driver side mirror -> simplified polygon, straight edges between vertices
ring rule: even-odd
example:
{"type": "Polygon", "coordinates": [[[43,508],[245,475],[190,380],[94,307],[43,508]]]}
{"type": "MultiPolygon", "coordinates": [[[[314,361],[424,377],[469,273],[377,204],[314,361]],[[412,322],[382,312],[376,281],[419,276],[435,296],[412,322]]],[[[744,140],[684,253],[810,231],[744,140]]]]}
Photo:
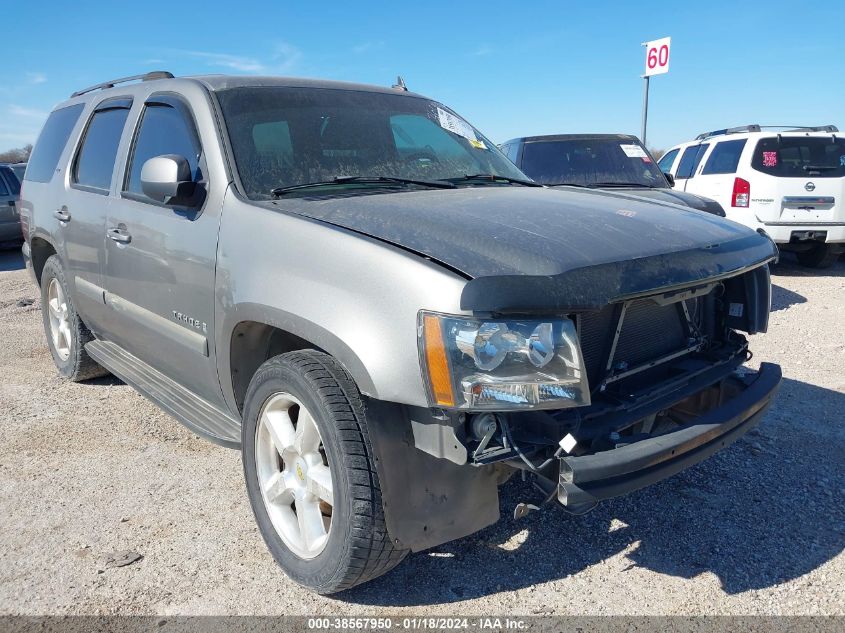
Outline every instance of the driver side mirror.
{"type": "Polygon", "coordinates": [[[183,156],[169,154],[155,157],[148,160],[143,164],[141,172],[141,187],[144,194],[157,202],[169,205],[189,205],[196,188],[196,184],[193,179],[189,163],[183,156]]]}
{"type": "Polygon", "coordinates": [[[664,175],[670,187],[674,187],[675,185],[675,181],[674,177],[671,173],[667,172],[663,172],[664,175]]]}

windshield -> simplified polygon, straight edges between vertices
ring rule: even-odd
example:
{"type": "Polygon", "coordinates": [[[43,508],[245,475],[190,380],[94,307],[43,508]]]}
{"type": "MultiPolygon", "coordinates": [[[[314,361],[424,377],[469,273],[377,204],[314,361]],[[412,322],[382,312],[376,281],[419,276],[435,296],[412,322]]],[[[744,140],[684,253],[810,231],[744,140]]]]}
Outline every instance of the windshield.
{"type": "MultiPolygon", "coordinates": [[[[274,189],[351,177],[386,178],[426,181],[460,179],[468,175],[485,174],[520,179],[526,178],[492,143],[452,111],[433,101],[408,95],[336,89],[290,87],[246,87],[225,90],[218,93],[240,178],[247,195],[253,199],[270,199],[274,189]]],[[[354,190],[362,183],[336,183],[354,190]]],[[[319,195],[316,189],[306,189],[300,195],[319,195]]],[[[473,181],[466,181],[458,186],[478,185],[473,181]]],[[[366,186],[388,186],[377,182],[366,186]]]]}
{"type": "Polygon", "coordinates": [[[752,167],[756,170],[776,177],[798,177],[805,178],[809,176],[816,178],[845,176],[845,140],[832,135],[827,137],[794,136],[777,136],[761,138],[756,147],[752,159],[752,167]]]}
{"type": "Polygon", "coordinates": [[[620,139],[583,139],[526,142],[523,152],[522,168],[525,173],[538,182],[549,185],[568,184],[584,186],[602,186],[625,185],[649,187],[668,187],[665,178],[649,155],[636,140],[620,139]]]}

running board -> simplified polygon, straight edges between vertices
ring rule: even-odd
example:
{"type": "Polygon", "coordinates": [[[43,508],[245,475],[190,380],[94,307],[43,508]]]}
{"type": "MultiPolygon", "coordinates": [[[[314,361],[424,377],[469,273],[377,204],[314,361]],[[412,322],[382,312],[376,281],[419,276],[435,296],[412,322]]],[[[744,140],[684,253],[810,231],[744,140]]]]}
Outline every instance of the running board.
{"type": "Polygon", "coordinates": [[[196,434],[213,442],[229,448],[240,449],[240,421],[194,394],[179,384],[115,344],[107,341],[95,340],[86,344],[85,349],[94,360],[171,415],[196,434]]]}

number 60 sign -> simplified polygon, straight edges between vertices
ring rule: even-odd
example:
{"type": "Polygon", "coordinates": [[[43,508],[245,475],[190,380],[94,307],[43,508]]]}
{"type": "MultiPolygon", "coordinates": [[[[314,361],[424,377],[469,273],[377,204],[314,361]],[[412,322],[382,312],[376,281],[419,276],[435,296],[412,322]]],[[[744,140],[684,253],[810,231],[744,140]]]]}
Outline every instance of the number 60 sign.
{"type": "Polygon", "coordinates": [[[671,37],[667,37],[645,43],[646,51],[645,77],[669,72],[669,66],[671,37]]]}

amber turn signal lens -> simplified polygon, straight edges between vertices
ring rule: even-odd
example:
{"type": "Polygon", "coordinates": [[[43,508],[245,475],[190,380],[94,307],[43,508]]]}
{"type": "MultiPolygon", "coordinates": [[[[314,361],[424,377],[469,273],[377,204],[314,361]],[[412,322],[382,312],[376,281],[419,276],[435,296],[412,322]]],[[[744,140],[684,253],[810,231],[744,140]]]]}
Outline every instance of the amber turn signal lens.
{"type": "Polygon", "coordinates": [[[455,402],[440,318],[426,314],[423,319],[424,323],[424,336],[426,361],[432,393],[437,405],[449,407],[454,406],[455,402]]]}

